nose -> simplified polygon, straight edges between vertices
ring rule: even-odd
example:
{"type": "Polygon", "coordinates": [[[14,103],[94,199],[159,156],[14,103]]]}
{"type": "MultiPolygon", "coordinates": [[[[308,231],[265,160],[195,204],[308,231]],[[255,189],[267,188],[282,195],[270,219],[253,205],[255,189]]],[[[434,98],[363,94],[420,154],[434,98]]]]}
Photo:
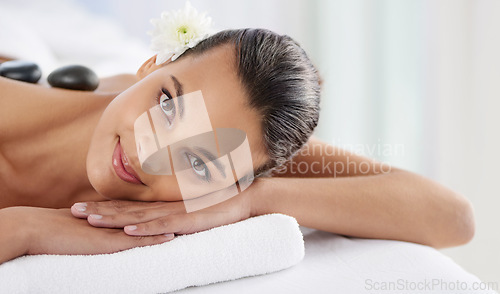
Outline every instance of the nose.
{"type": "Polygon", "coordinates": [[[168,147],[161,148],[158,144],[156,136],[153,131],[147,111],[137,118],[134,124],[134,133],[139,162],[142,169],[145,173],[156,175],[171,175],[172,173],[168,147]]]}
{"type": "Polygon", "coordinates": [[[140,160],[143,171],[149,174],[156,175],[172,175],[172,170],[169,153],[169,148],[165,147],[158,150],[147,157],[143,161],[140,160]]]}

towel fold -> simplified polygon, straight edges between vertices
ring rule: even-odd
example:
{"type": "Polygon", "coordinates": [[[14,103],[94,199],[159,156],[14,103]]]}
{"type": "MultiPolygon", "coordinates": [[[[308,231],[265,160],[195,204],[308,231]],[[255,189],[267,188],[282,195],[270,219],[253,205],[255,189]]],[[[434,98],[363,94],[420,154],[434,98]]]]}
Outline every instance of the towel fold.
{"type": "Polygon", "coordinates": [[[181,289],[191,286],[197,286],[279,271],[299,263],[304,258],[304,244],[302,235],[295,218],[280,214],[270,214],[252,218],[236,223],[189,235],[179,236],[169,242],[158,245],[136,248],[112,254],[94,255],[42,255],[21,257],[3,264],[0,268],[0,293],[163,293],[181,289]]]}

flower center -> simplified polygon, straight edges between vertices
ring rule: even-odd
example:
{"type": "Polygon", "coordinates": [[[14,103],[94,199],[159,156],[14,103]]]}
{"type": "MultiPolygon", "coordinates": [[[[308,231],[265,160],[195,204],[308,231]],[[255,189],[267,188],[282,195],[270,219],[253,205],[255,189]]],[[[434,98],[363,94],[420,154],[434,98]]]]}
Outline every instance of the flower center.
{"type": "Polygon", "coordinates": [[[183,34],[187,34],[188,30],[188,27],[186,26],[181,26],[177,29],[178,33],[183,34]]]}

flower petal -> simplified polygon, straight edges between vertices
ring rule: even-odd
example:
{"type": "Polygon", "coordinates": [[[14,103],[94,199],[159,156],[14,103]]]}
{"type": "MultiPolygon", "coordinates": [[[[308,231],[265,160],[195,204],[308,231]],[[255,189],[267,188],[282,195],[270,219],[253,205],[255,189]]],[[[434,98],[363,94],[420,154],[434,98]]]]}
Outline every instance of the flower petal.
{"type": "Polygon", "coordinates": [[[156,59],[156,65],[160,65],[169,60],[173,55],[172,53],[158,53],[156,59]]]}
{"type": "Polygon", "coordinates": [[[171,58],[174,61],[187,50],[196,46],[198,43],[212,34],[212,19],[204,13],[200,13],[193,7],[189,1],[186,1],[184,9],[171,12],[161,12],[161,19],[152,19],[151,24],[155,27],[149,34],[152,36],[151,49],[157,52],[157,64],[161,64],[171,58]]]}

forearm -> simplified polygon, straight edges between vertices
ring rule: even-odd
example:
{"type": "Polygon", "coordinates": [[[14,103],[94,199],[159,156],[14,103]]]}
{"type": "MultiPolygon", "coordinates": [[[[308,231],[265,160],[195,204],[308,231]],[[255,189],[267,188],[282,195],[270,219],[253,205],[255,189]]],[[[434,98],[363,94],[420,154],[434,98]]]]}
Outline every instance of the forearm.
{"type": "Polygon", "coordinates": [[[27,232],[22,229],[22,224],[17,222],[15,213],[16,207],[11,207],[9,208],[0,209],[0,264],[7,261],[26,254],[27,252],[27,232]]]}
{"type": "Polygon", "coordinates": [[[331,178],[272,178],[258,179],[258,192],[253,195],[253,214],[257,215],[275,212],[279,212],[295,217],[301,225],[335,233],[358,237],[368,238],[391,239],[414,242],[439,247],[455,246],[469,241],[474,231],[473,213],[467,200],[438,184],[425,178],[406,171],[395,170],[390,173],[366,176],[331,178]]]}

